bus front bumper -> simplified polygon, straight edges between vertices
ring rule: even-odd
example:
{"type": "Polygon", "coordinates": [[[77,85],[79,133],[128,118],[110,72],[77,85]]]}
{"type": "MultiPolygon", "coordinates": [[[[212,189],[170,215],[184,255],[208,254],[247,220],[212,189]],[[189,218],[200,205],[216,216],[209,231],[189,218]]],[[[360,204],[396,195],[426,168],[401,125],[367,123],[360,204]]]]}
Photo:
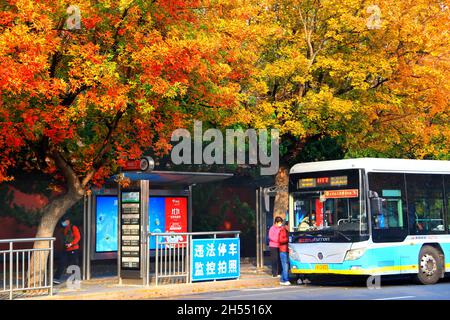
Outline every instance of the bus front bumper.
{"type": "Polygon", "coordinates": [[[305,264],[291,265],[290,272],[293,274],[318,274],[324,275],[328,274],[347,275],[384,275],[406,273],[417,273],[417,265],[389,266],[364,268],[358,265],[353,265],[350,263],[345,262],[341,264],[305,264]]]}

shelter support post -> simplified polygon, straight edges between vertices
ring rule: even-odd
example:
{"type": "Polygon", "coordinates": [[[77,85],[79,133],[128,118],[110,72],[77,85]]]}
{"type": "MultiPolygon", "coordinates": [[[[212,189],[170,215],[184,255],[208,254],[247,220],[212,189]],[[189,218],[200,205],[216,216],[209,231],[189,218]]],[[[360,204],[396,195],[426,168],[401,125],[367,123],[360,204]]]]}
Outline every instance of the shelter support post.
{"type": "Polygon", "coordinates": [[[256,240],[257,246],[256,251],[257,265],[257,269],[263,269],[264,265],[264,242],[265,236],[264,238],[265,227],[264,210],[262,204],[263,191],[261,187],[256,190],[256,240]]]}
{"type": "Polygon", "coordinates": [[[91,280],[91,253],[92,247],[91,238],[92,240],[91,233],[91,229],[90,227],[92,223],[92,202],[93,196],[92,192],[87,192],[84,198],[83,223],[83,235],[84,239],[81,241],[83,242],[82,267],[83,280],[91,280]]]}

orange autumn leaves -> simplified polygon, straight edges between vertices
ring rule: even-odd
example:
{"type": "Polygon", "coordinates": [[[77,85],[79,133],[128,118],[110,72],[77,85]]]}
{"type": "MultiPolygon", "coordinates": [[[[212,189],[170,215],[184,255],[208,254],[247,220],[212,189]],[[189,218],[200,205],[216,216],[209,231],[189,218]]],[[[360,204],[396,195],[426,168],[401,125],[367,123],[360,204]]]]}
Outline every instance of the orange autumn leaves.
{"type": "Polygon", "coordinates": [[[251,74],[252,61],[239,58],[242,41],[250,28],[236,5],[223,12],[223,3],[191,1],[103,1],[99,3],[83,0],[72,3],[60,0],[33,1],[29,0],[9,0],[1,4],[0,20],[0,125],[1,129],[0,148],[2,160],[0,164],[0,181],[8,178],[7,169],[15,166],[32,168],[50,173],[56,172],[52,154],[57,150],[81,179],[94,169],[94,182],[103,179],[129,158],[136,158],[150,148],[157,154],[167,153],[170,148],[170,135],[173,130],[186,125],[192,119],[216,119],[224,123],[233,123],[242,117],[240,110],[240,81],[251,74]],[[67,18],[75,18],[65,10],[75,3],[81,14],[80,29],[68,29],[67,18]]]}

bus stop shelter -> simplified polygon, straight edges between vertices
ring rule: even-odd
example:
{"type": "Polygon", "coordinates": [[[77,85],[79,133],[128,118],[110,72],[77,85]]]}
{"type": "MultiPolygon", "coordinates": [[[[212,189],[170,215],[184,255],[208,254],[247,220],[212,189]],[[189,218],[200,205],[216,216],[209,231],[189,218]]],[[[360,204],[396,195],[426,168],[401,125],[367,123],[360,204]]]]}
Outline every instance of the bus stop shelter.
{"type": "Polygon", "coordinates": [[[198,184],[219,182],[232,177],[232,174],[219,173],[161,171],[142,172],[138,171],[129,171],[113,177],[100,189],[92,189],[85,198],[84,204],[83,227],[83,237],[82,275],[83,280],[91,280],[91,264],[92,260],[117,259],[118,275],[120,279],[127,272],[135,278],[142,277],[145,270],[145,263],[148,254],[152,255],[152,244],[148,243],[147,232],[161,229],[161,231],[175,232],[192,232],[192,198],[193,186],[198,184]],[[127,221],[134,223],[136,228],[139,232],[132,236],[122,235],[122,229],[127,221]],[[130,253],[123,250],[125,248],[134,248],[133,250],[139,251],[139,259],[123,257],[130,253]],[[139,194],[139,200],[134,204],[126,203],[130,194],[139,194]],[[118,178],[127,180],[128,186],[124,187],[118,183],[118,178]],[[123,211],[129,208],[136,209],[134,214],[128,215],[123,211]],[[136,264],[137,268],[130,262],[128,268],[124,268],[128,260],[132,261],[137,260],[136,264]],[[125,216],[134,216],[136,220],[130,219],[124,219],[125,216]],[[126,247],[124,243],[131,246],[126,247]],[[166,223],[164,231],[164,222],[166,223]]]}

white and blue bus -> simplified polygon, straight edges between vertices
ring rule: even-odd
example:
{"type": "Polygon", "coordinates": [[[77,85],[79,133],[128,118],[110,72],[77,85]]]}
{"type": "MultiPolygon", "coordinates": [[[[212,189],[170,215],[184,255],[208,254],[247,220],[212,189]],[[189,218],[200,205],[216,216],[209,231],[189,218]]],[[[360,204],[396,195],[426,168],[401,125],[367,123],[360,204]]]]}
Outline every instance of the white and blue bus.
{"type": "Polygon", "coordinates": [[[290,273],[300,275],[315,274],[378,275],[413,274],[422,284],[434,284],[450,270],[450,161],[393,159],[361,158],[295,164],[290,170],[289,185],[289,216],[291,236],[290,251],[290,273]]]}

